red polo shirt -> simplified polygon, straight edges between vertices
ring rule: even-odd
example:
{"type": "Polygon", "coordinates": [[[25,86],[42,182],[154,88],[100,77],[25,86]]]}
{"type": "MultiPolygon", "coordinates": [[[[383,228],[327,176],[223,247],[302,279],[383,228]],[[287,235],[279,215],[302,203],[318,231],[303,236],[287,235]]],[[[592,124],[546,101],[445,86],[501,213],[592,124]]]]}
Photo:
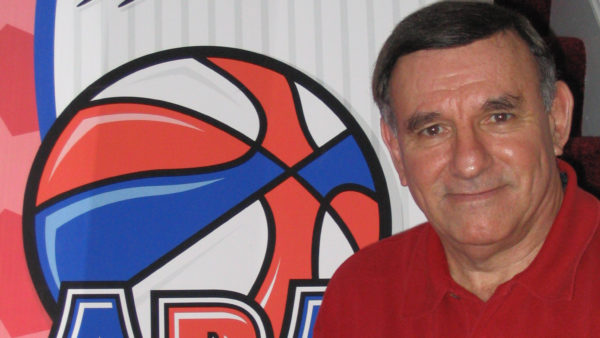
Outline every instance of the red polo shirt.
{"type": "Polygon", "coordinates": [[[499,287],[488,301],[484,302],[457,284],[450,276],[444,252],[438,236],[430,224],[425,224],[381,241],[355,254],[338,269],[329,284],[314,328],[314,337],[579,337],[600,337],[600,236],[597,230],[600,223],[600,202],[593,196],[577,187],[576,177],[572,168],[560,161],[559,168],[569,176],[562,206],[541,250],[528,268],[499,287]]]}

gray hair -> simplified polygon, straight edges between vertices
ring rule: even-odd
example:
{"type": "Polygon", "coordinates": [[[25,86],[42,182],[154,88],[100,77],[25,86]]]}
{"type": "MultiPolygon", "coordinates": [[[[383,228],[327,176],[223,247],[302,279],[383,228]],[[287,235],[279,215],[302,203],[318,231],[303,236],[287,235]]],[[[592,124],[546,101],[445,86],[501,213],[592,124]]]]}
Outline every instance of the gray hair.
{"type": "Polygon", "coordinates": [[[385,122],[395,130],[396,126],[396,118],[391,109],[389,87],[390,77],[397,60],[401,57],[420,50],[449,48],[463,46],[501,32],[514,32],[526,43],[536,62],[539,76],[540,92],[546,111],[550,110],[555,95],[556,67],[550,48],[525,17],[517,13],[499,6],[486,3],[461,1],[463,2],[447,1],[433,4],[418,11],[408,16],[397,25],[386,41],[379,54],[375,67],[372,80],[372,91],[374,99],[385,122]]]}

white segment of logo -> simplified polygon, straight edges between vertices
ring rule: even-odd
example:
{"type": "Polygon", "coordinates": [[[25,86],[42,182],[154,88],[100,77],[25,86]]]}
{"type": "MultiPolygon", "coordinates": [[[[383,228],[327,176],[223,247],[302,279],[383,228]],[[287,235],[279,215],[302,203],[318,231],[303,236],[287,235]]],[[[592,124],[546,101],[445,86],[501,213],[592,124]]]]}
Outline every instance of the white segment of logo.
{"type": "MultiPolygon", "coordinates": [[[[119,288],[117,289],[88,289],[82,288],[84,289],[68,289],[65,301],[65,305],[62,312],[56,337],[62,337],[66,336],[68,330],[67,326],[71,312],[75,310],[71,308],[74,305],[73,298],[79,295],[100,296],[114,296],[116,295],[121,305],[120,307],[122,318],[123,316],[126,331],[129,337],[134,337],[133,332],[132,325],[129,319],[128,309],[124,290],[119,288]]],[[[85,311],[91,309],[108,309],[112,308],[112,304],[109,302],[86,302],[81,302],[76,316],[73,336],[77,337],[80,329],[83,316],[85,311]]]]}
{"type": "Polygon", "coordinates": [[[255,108],[242,91],[217,72],[190,58],[160,63],[138,71],[117,81],[97,95],[94,100],[119,97],[135,97],[159,100],[179,105],[193,110],[213,118],[233,128],[251,139],[256,140],[259,130],[259,119],[255,108]]]}
{"type": "Polygon", "coordinates": [[[301,101],[302,109],[307,126],[312,137],[318,146],[322,146],[345,130],[346,128],[333,111],[328,107],[317,97],[311,92],[300,85],[295,83],[301,101]]]}
{"type": "Polygon", "coordinates": [[[142,281],[133,287],[134,300],[142,335],[150,338],[151,323],[150,304],[151,300],[149,296],[151,290],[224,290],[237,292],[243,294],[248,294],[257,277],[265,258],[268,238],[267,220],[261,203],[255,202],[220,226],[142,281]]]}
{"type": "MultiPolygon", "coordinates": [[[[294,293],[294,300],[292,306],[292,312],[291,316],[290,329],[286,336],[289,338],[294,338],[298,336],[294,336],[295,332],[294,328],[296,327],[300,309],[302,298],[302,293],[319,293],[324,294],[326,287],[324,286],[300,286],[295,288],[294,293]]],[[[320,300],[309,300],[308,305],[307,314],[306,318],[312,318],[307,315],[312,315],[315,306],[319,306],[322,301],[320,300]]],[[[303,333],[302,338],[308,335],[309,324],[307,325],[303,333]]]]}
{"type": "Polygon", "coordinates": [[[319,246],[320,250],[319,255],[319,278],[323,279],[327,279],[331,278],[336,269],[349,257],[354,253],[354,252],[335,220],[326,212],[323,221],[319,246]]]}

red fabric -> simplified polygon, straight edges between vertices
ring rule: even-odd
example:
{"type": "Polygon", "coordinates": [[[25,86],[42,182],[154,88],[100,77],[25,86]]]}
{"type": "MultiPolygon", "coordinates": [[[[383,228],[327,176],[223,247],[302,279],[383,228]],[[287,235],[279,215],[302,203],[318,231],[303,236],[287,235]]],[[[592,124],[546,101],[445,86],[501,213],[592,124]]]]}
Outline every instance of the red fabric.
{"type": "Polygon", "coordinates": [[[567,172],[569,179],[562,207],[540,253],[527,269],[499,287],[487,302],[483,302],[453,281],[449,274],[444,253],[438,236],[428,223],[389,238],[360,251],[341,266],[330,282],[315,326],[314,337],[568,337],[597,336],[600,332],[600,237],[597,230],[600,223],[600,201],[577,186],[575,172],[566,163],[560,162],[561,170],[567,172]]]}

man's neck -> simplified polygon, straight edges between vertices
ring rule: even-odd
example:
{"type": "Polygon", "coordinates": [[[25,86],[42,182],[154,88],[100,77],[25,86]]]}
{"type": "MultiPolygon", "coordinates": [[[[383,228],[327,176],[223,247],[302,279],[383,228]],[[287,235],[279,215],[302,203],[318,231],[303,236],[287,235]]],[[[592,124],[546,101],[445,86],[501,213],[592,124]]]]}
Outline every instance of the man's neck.
{"type": "Polygon", "coordinates": [[[453,279],[460,285],[475,295],[483,301],[487,301],[494,293],[498,286],[513,278],[514,276],[523,271],[531,264],[539,252],[544,242],[542,239],[536,246],[517,248],[513,247],[490,257],[478,257],[468,256],[461,252],[452,253],[451,249],[446,251],[450,274],[453,279]]]}

